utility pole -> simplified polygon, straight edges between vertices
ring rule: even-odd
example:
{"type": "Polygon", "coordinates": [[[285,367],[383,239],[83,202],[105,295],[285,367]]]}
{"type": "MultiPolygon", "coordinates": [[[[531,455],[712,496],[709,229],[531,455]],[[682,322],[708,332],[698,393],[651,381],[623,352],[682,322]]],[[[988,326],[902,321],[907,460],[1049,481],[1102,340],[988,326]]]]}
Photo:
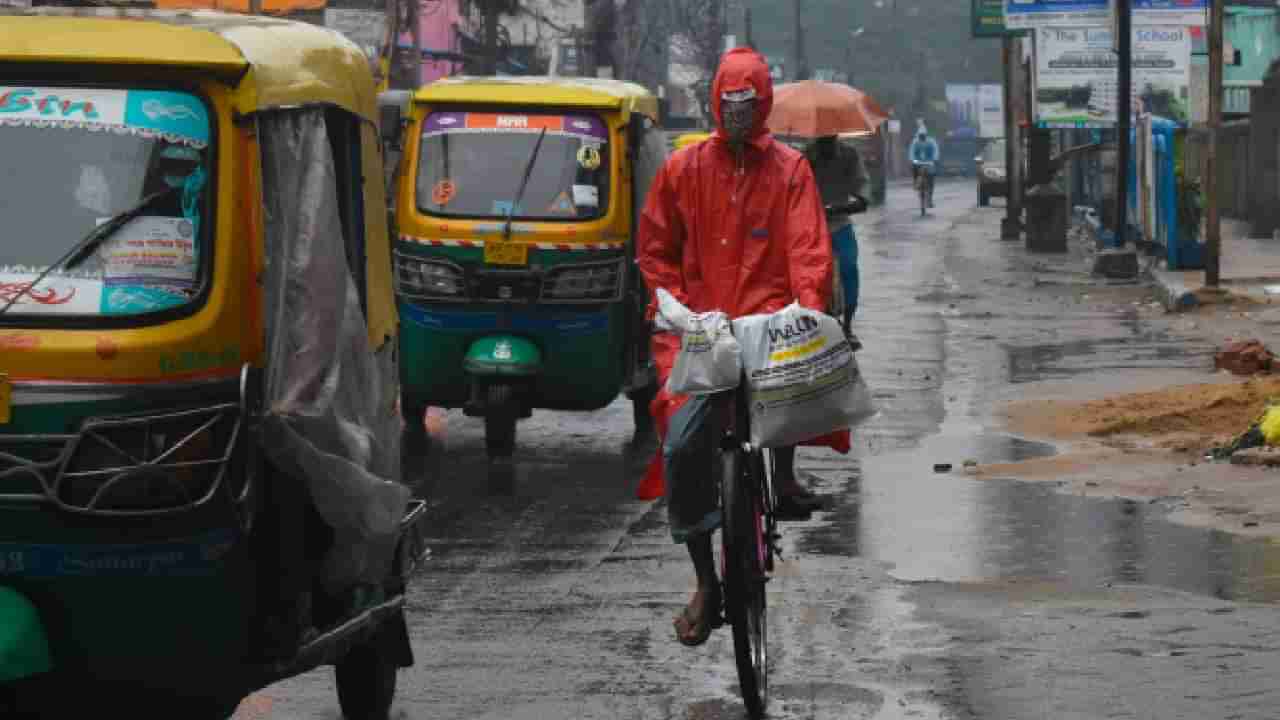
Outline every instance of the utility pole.
{"type": "Polygon", "coordinates": [[[1210,0],[1209,48],[1208,150],[1206,155],[1204,189],[1206,200],[1206,235],[1205,286],[1212,288],[1218,287],[1220,280],[1221,237],[1220,232],[1220,207],[1218,195],[1218,174],[1217,159],[1222,110],[1223,82],[1223,48],[1224,0],[1210,0]]]}
{"type": "Polygon", "coordinates": [[[795,80],[808,80],[809,71],[804,44],[804,30],[802,21],[803,11],[803,0],[793,0],[794,18],[794,30],[796,70],[795,80]]]}
{"type": "Polygon", "coordinates": [[[1116,0],[1116,25],[1115,29],[1118,55],[1118,73],[1116,182],[1115,247],[1124,248],[1127,242],[1129,169],[1131,154],[1130,134],[1132,111],[1132,21],[1131,0],[1116,0]]]}
{"type": "Polygon", "coordinates": [[[751,8],[748,4],[744,3],[744,30],[745,42],[747,47],[754,48],[752,17],[752,12],[751,8]]]}

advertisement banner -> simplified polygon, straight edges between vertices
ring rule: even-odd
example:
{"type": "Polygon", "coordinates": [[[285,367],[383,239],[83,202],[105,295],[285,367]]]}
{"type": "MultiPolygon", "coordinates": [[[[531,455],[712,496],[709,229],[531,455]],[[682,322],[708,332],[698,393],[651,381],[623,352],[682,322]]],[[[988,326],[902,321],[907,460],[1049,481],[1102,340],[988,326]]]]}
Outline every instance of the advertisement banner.
{"type": "MultiPolygon", "coordinates": [[[[1055,26],[1109,25],[1111,21],[1111,0],[1005,0],[1005,23],[1008,28],[1015,29],[1055,26]]],[[[1209,0],[1131,0],[1134,24],[1200,26],[1207,24],[1207,9],[1209,0]]]]}
{"type": "Polygon", "coordinates": [[[945,93],[952,130],[963,127],[976,129],[979,113],[978,86],[967,84],[946,84],[945,93]]]}
{"type": "Polygon", "coordinates": [[[979,116],[978,121],[979,136],[983,138],[998,138],[1004,136],[1004,108],[1003,87],[998,84],[985,84],[978,87],[979,116]]]}
{"type": "MultiPolygon", "coordinates": [[[[1117,119],[1117,61],[1112,49],[1112,32],[1105,26],[1042,28],[1037,31],[1036,60],[1036,119],[1042,128],[1100,128],[1113,126],[1117,119]]],[[[1144,26],[1133,29],[1133,112],[1154,114],[1183,124],[1189,120],[1190,34],[1187,27],[1169,26],[1164,27],[1144,26]]]]}

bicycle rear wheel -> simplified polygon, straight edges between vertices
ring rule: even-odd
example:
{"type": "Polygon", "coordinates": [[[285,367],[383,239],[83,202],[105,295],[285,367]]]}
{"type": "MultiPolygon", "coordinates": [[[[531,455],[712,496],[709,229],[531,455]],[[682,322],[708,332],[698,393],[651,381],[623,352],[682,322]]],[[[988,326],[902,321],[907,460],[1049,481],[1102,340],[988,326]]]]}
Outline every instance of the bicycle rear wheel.
{"type": "Polygon", "coordinates": [[[759,449],[748,453],[740,447],[724,452],[722,483],[724,584],[724,609],[731,627],[740,688],[750,718],[762,718],[767,702],[767,606],[765,589],[768,552],[764,537],[765,527],[764,502],[762,495],[763,481],[757,474],[763,467],[759,449]]]}

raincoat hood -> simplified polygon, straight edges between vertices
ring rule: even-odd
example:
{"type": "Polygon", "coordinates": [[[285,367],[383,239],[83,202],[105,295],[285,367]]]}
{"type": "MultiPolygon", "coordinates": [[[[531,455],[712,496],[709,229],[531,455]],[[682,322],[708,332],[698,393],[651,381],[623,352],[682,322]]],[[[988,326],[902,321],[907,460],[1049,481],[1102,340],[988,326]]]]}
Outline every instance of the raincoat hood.
{"type": "Polygon", "coordinates": [[[755,90],[757,97],[754,122],[749,136],[754,140],[768,134],[767,121],[773,105],[773,85],[766,60],[758,53],[748,48],[736,48],[726,53],[722,59],[712,84],[711,107],[717,128],[717,134],[723,137],[724,131],[721,116],[721,95],[726,92],[735,92],[751,88],[755,90]]]}

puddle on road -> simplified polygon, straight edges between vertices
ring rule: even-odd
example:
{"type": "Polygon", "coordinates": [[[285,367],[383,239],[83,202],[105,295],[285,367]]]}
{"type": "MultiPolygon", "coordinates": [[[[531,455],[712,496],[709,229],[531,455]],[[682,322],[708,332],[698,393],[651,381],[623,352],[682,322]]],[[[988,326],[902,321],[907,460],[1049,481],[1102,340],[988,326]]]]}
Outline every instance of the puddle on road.
{"type": "Polygon", "coordinates": [[[994,480],[977,481],[965,475],[961,464],[968,458],[983,464],[1018,461],[1055,454],[1052,446],[1003,435],[979,435],[971,438],[938,436],[926,440],[917,451],[862,458],[861,470],[821,489],[835,496],[838,504],[817,523],[797,532],[797,549],[800,553],[858,555],[889,565],[893,576],[904,581],[966,582],[1013,578],[1053,578],[1069,587],[1094,588],[1114,584],[1148,584],[1229,600],[1280,603],[1280,549],[1265,541],[1172,523],[1163,503],[1082,497],[1059,492],[1056,484],[994,480]],[[934,472],[934,462],[952,462],[953,472],[934,472]]]}

